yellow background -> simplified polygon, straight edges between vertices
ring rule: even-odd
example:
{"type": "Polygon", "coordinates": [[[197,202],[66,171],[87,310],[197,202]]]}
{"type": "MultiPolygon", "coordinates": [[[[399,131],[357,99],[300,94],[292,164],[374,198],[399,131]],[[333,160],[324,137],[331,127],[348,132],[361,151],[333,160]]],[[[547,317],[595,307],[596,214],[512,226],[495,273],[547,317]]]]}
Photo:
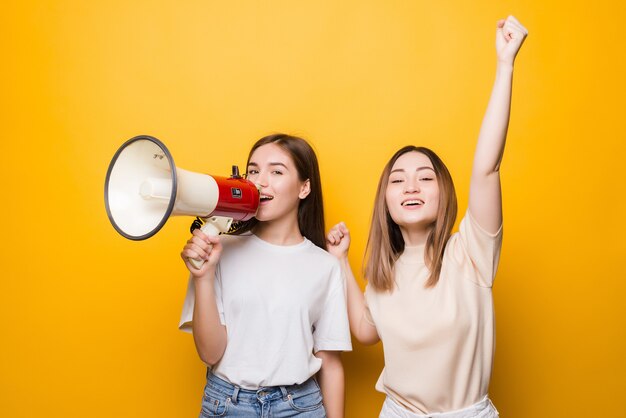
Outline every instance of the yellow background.
{"type": "MultiPolygon", "coordinates": [[[[190,336],[176,330],[187,278],[179,255],[191,218],[174,218],[153,239],[133,243],[116,234],[106,216],[103,200],[104,177],[112,155],[125,140],[138,134],[152,134],[166,143],[180,168],[227,176],[232,163],[243,165],[251,143],[268,132],[284,131],[301,135],[313,142],[321,161],[328,225],[344,219],[353,231],[352,265],[360,268],[376,182],[385,162],[398,147],[410,143],[432,147],[445,159],[457,183],[461,215],[465,209],[473,148],[495,71],[494,32],[496,20],[512,12],[531,32],[517,60],[512,117],[503,168],[505,243],[494,292],[497,316],[497,348],[490,394],[503,417],[621,416],[623,412],[626,302],[623,245],[625,141],[624,129],[625,55],[622,29],[626,14],[622,1],[349,1],[4,1],[0,21],[2,52],[0,99],[2,234],[0,297],[0,417],[193,417],[198,413],[204,373],[190,336]]],[[[347,418],[376,417],[383,397],[372,389],[382,365],[380,346],[365,348],[356,343],[353,352],[344,356],[347,372],[347,418]]]]}

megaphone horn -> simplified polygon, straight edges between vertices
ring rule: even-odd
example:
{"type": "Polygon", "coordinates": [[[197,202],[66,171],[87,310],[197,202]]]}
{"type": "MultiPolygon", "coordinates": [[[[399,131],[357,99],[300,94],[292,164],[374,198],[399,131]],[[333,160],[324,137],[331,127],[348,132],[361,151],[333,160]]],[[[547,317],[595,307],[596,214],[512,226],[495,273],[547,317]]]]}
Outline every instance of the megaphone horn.
{"type": "MultiPolygon", "coordinates": [[[[192,216],[201,218],[205,223],[201,230],[209,235],[216,235],[227,232],[233,220],[244,221],[253,217],[256,213],[259,203],[259,191],[255,184],[239,176],[238,168],[234,165],[231,177],[221,177],[187,171],[176,167],[172,156],[166,146],[156,138],[144,134],[127,140],[117,151],[108,167],[105,183],[105,206],[109,220],[118,233],[130,240],[144,240],[156,234],[163,226],[170,216],[192,216]]],[[[198,269],[202,263],[193,263],[198,269]]]]}

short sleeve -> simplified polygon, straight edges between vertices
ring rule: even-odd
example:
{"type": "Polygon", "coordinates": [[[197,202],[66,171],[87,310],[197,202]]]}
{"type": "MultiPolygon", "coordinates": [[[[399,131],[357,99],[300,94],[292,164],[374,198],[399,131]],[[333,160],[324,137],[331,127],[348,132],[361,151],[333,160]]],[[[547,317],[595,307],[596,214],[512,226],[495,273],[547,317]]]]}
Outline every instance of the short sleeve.
{"type": "MultiPolygon", "coordinates": [[[[179,323],[179,330],[190,333],[192,332],[193,313],[195,304],[195,288],[192,276],[189,275],[187,290],[179,323]]],[[[217,307],[221,324],[225,325],[224,307],[223,306],[221,281],[219,273],[219,265],[216,273],[214,285],[217,307]]]]}
{"type": "Polygon", "coordinates": [[[365,290],[364,295],[364,299],[365,307],[363,319],[370,325],[374,327],[376,327],[370,308],[370,304],[369,300],[371,296],[371,291],[369,283],[368,283],[365,290]]]}
{"type": "Polygon", "coordinates": [[[314,325],[315,328],[313,334],[314,344],[313,351],[352,351],[350,332],[347,312],[346,293],[345,282],[341,274],[340,268],[338,264],[331,270],[331,278],[325,302],[318,320],[314,325]]]}
{"type": "Polygon", "coordinates": [[[459,231],[451,240],[453,255],[456,261],[464,265],[464,270],[468,272],[468,276],[472,281],[480,286],[487,287],[492,287],[497,270],[502,242],[502,225],[495,234],[485,231],[476,221],[472,216],[468,209],[460,224],[459,231]]]}

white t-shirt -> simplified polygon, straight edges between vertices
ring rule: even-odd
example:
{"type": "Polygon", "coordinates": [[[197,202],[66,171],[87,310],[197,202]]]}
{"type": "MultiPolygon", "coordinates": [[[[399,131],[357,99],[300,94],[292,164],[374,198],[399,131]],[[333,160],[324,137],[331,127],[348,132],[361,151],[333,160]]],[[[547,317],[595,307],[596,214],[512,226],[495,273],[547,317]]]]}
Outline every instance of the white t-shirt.
{"type": "MultiPolygon", "coordinates": [[[[289,246],[273,245],[252,235],[222,236],[223,251],[216,271],[215,284],[216,300],[221,322],[227,329],[227,344],[222,359],[211,369],[217,376],[246,389],[255,389],[261,387],[300,384],[319,371],[322,362],[312,354],[320,350],[351,351],[351,341],[347,315],[345,285],[338,260],[306,239],[300,244],[289,246]]],[[[195,293],[194,280],[190,278],[180,323],[180,329],[191,332],[195,293]]]]}
{"type": "Polygon", "coordinates": [[[424,246],[406,248],[395,264],[395,288],[390,292],[377,292],[368,285],[366,292],[366,299],[375,325],[384,347],[385,367],[375,387],[412,412],[425,414],[458,410],[478,402],[487,395],[493,360],[495,337],[495,323],[491,288],[498,264],[502,238],[502,228],[495,234],[488,233],[479,226],[468,211],[460,225],[459,232],[452,235],[446,246],[440,278],[435,287],[426,289],[424,285],[430,273],[424,262],[424,246]]]}

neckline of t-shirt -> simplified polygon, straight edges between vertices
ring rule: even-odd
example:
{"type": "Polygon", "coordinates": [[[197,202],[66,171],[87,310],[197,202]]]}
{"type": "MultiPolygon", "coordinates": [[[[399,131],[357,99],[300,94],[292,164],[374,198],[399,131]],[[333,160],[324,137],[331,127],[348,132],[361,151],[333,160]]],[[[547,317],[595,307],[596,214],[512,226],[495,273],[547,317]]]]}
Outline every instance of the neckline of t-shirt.
{"type": "Polygon", "coordinates": [[[424,259],[424,254],[425,244],[413,246],[405,246],[404,250],[400,256],[397,261],[402,264],[413,264],[411,265],[420,264],[425,264],[424,259]]]}
{"type": "Polygon", "coordinates": [[[293,252],[307,247],[312,244],[306,237],[303,237],[303,241],[297,244],[289,245],[283,245],[273,244],[264,240],[257,236],[253,233],[251,236],[252,240],[259,245],[263,246],[265,248],[270,249],[274,251],[285,252],[293,252]]]}

